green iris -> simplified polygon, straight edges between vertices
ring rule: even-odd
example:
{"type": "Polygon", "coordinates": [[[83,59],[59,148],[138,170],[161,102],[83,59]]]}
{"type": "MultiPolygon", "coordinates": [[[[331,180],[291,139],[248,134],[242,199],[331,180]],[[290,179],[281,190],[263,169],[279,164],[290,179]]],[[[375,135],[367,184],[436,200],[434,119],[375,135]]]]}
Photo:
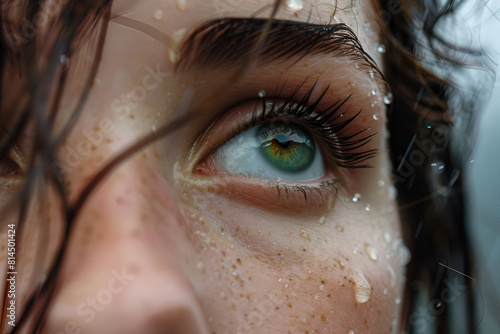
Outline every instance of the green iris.
{"type": "Polygon", "coordinates": [[[301,127],[295,124],[286,124],[278,122],[271,125],[265,124],[258,131],[258,136],[263,142],[260,146],[260,152],[265,159],[275,167],[285,172],[298,173],[310,167],[314,160],[316,150],[314,141],[307,131],[301,127]]]}

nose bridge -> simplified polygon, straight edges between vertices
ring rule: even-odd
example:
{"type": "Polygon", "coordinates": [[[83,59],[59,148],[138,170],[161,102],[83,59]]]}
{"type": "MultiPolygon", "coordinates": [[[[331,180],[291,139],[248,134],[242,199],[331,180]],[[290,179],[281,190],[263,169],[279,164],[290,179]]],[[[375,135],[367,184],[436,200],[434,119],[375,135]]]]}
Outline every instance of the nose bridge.
{"type": "Polygon", "coordinates": [[[152,181],[147,167],[137,159],[127,163],[98,188],[79,214],[71,240],[62,277],[62,284],[53,304],[48,321],[48,333],[64,333],[69,328],[82,328],[84,333],[154,333],[159,332],[178,333],[203,333],[207,331],[203,316],[193,289],[188,279],[183,273],[178,262],[180,253],[190,249],[179,242],[179,224],[180,214],[165,184],[157,180],[152,181]]]}

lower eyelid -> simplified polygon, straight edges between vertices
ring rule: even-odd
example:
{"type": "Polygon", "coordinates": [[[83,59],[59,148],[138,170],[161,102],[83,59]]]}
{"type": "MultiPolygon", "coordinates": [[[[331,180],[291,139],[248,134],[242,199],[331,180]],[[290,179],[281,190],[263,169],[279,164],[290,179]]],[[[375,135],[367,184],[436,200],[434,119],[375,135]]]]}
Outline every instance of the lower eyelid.
{"type": "Polygon", "coordinates": [[[284,214],[297,213],[305,213],[309,211],[316,213],[326,212],[333,209],[337,196],[337,191],[341,186],[341,182],[336,179],[327,179],[318,182],[307,184],[296,184],[289,182],[277,182],[274,180],[253,178],[241,175],[225,175],[221,176],[215,176],[205,180],[206,186],[210,188],[210,191],[229,197],[232,201],[243,202],[276,212],[282,211],[284,214]]]}

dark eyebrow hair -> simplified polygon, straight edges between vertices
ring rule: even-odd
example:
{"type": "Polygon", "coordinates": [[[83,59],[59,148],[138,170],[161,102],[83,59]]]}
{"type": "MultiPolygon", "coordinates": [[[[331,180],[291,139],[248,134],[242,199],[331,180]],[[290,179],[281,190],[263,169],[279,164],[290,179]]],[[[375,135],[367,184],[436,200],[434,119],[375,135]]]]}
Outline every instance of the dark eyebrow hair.
{"type": "Polygon", "coordinates": [[[321,25],[291,21],[251,18],[226,18],[207,22],[194,30],[180,48],[180,58],[176,68],[180,69],[193,68],[199,69],[206,68],[213,69],[222,66],[228,67],[238,65],[245,66],[244,62],[257,59],[265,63],[281,60],[300,59],[308,55],[324,54],[334,57],[346,57],[353,61],[359,61],[358,66],[372,70],[383,78],[383,76],[375,62],[363,48],[359,40],[350,27],[343,23],[328,25],[321,25]]]}

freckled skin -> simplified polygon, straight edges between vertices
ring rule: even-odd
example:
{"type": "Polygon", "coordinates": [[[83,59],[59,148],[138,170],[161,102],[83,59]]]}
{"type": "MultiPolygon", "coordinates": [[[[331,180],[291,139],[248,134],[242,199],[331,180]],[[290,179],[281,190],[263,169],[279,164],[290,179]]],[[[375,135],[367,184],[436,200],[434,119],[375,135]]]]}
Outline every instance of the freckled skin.
{"type": "MultiPolygon", "coordinates": [[[[349,333],[389,333],[396,328],[392,318],[399,313],[395,301],[401,293],[404,268],[398,264],[396,241],[400,239],[400,223],[394,200],[389,198],[390,172],[384,141],[384,113],[380,96],[368,96],[375,82],[355,72],[353,64],[340,64],[326,58],[308,58],[294,67],[264,65],[271,83],[251,77],[259,71],[253,68],[243,80],[229,87],[224,74],[208,77],[186,73],[176,74],[167,47],[142,33],[111,22],[99,71],[81,118],[59,153],[62,160],[83,141],[91,129],[99,141],[86,156],[78,156],[64,172],[70,202],[74,202],[93,175],[113,157],[136,141],[182,115],[176,110],[191,87],[201,96],[191,102],[199,112],[189,125],[142,150],[115,169],[94,192],[78,215],[66,255],[60,284],[47,320],[46,333],[64,333],[69,322],[74,322],[85,333],[218,333],[349,333]],[[357,121],[360,128],[369,126],[377,134],[370,144],[380,152],[371,162],[372,168],[354,171],[336,170],[346,185],[339,188],[333,208],[323,205],[303,210],[284,201],[267,205],[251,200],[253,187],[237,187],[229,181],[222,185],[206,177],[192,173],[199,155],[213,151],[195,143],[217,114],[210,106],[220,106],[221,91],[231,94],[243,90],[258,92],[261,85],[276,86],[276,77],[301,83],[308,75],[322,84],[336,81],[335,91],[344,96],[352,92],[357,109],[366,110],[357,121]],[[147,90],[147,97],[124,114],[115,112],[112,106],[118,98],[121,108],[127,104],[119,98],[143,84],[149,68],[156,72],[157,66],[164,73],[155,89],[147,90]],[[357,302],[356,295],[360,290],[360,273],[364,279],[365,302],[357,302]],[[356,192],[362,195],[356,203],[351,200],[356,192]],[[380,101],[376,107],[370,108],[374,100],[380,101]]],[[[123,0],[116,0],[112,12],[144,22],[169,34],[184,28],[189,31],[202,21],[219,18],[212,1],[187,0],[187,10],[179,10],[175,1],[151,0],[136,4],[123,0]]],[[[342,10],[335,19],[355,27],[357,21],[369,20],[369,2],[357,2],[358,15],[342,10]]],[[[248,17],[271,1],[255,0],[225,9],[224,15],[248,17]]],[[[311,12],[307,7],[300,11],[282,10],[277,16],[281,19],[307,21],[311,12]]],[[[359,37],[370,52],[377,41],[359,28],[359,37]]],[[[312,21],[325,23],[331,12],[312,12],[312,21]]],[[[260,188],[259,198],[276,198],[267,195],[265,185],[260,188]]],[[[54,222],[62,222],[54,209],[48,213],[54,222]]],[[[67,119],[62,115],[55,124],[61,128],[67,119]]],[[[62,106],[70,105],[71,97],[67,95],[62,106]]],[[[49,247],[48,257],[54,256],[55,248],[49,247]]],[[[33,212],[32,221],[42,225],[33,212]]],[[[71,73],[69,83],[79,76],[71,73]]],[[[7,239],[3,233],[0,247],[7,239]]],[[[379,54],[372,54],[379,64],[379,54]]]]}

